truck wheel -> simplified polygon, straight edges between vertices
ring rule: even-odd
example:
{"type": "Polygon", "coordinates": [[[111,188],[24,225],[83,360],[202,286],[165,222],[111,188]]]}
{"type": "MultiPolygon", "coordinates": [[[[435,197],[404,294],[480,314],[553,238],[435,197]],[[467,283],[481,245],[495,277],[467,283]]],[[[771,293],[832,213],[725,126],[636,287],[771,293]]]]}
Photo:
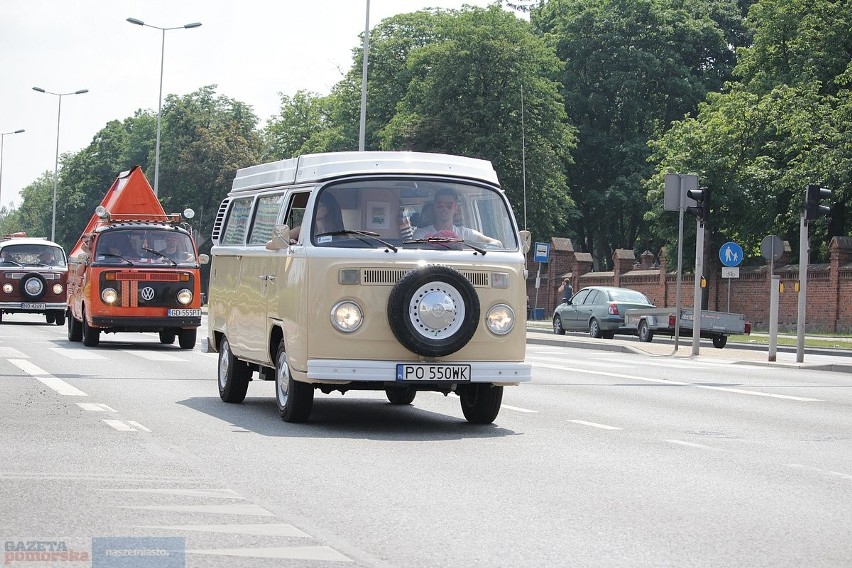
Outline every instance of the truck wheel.
{"type": "Polygon", "coordinates": [[[227,338],[223,338],[219,347],[218,368],[218,384],[220,397],[224,402],[233,403],[241,403],[245,398],[251,374],[251,370],[248,364],[238,359],[231,350],[227,338]]]}
{"type": "Polygon", "coordinates": [[[54,313],[54,322],[56,326],[61,326],[65,325],[65,312],[62,310],[56,310],[54,313]]]}
{"type": "Polygon", "coordinates": [[[725,347],[727,340],[727,336],[723,335],[717,335],[712,338],[713,347],[721,349],[725,347]]]}
{"type": "Polygon", "coordinates": [[[275,377],[276,401],[280,415],[285,422],[303,422],[308,421],[312,408],[314,393],[313,385],[294,380],[290,371],[283,342],[280,342],[276,358],[275,377]]]}
{"type": "Polygon", "coordinates": [[[174,330],[164,330],[159,332],[159,340],[161,344],[166,345],[171,345],[175,342],[176,334],[174,330]]]}
{"type": "Polygon", "coordinates": [[[82,325],[80,321],[75,319],[69,311],[67,318],[67,332],[68,340],[72,342],[80,342],[82,339],[82,325]]]}
{"type": "Polygon", "coordinates": [[[589,335],[593,338],[602,338],[602,333],[598,321],[592,317],[589,324],[589,335]]]}
{"type": "Polygon", "coordinates": [[[554,334],[561,335],[565,335],[565,330],[562,325],[561,318],[558,314],[553,319],[553,328],[554,334]]]}
{"type": "Polygon", "coordinates": [[[495,420],[499,412],[502,400],[503,390],[503,386],[494,386],[490,384],[470,384],[459,388],[459,393],[463,413],[468,422],[476,424],[490,424],[495,420]]]}
{"type": "Polygon", "coordinates": [[[384,390],[390,403],[394,405],[407,405],[412,403],[417,392],[413,389],[407,388],[388,388],[384,390]]]}
{"type": "Polygon", "coordinates": [[[387,313],[390,328],[400,344],[413,353],[426,357],[443,357],[461,350],[474,336],[480,321],[480,306],[477,294],[471,283],[458,270],[445,266],[430,266],[413,271],[401,279],[393,288],[389,297],[387,313]]]}
{"type": "Polygon", "coordinates": [[[86,314],[84,309],[82,316],[82,341],[85,347],[95,347],[99,345],[100,330],[89,326],[86,320],[86,314]]]}
{"type": "Polygon", "coordinates": [[[650,329],[649,325],[646,320],[642,320],[639,325],[638,330],[638,337],[641,342],[651,342],[653,338],[653,333],[650,329]]]}
{"type": "Polygon", "coordinates": [[[181,329],[178,335],[178,342],[181,349],[193,349],[195,346],[197,335],[197,328],[192,328],[190,329],[181,329]]]}

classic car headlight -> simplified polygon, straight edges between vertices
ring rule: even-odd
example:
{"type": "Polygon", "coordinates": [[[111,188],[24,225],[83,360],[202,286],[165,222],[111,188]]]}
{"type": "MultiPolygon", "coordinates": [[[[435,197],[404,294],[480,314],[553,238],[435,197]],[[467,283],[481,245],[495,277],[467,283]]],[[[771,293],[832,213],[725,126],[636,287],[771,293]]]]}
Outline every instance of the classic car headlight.
{"type": "Polygon", "coordinates": [[[363,313],[361,309],[355,302],[349,301],[341,301],[334,305],[331,311],[331,321],[335,328],[344,333],[350,333],[355,331],[359,328],[363,321],[363,313]]]}
{"type": "Polygon", "coordinates": [[[54,284],[53,287],[53,293],[56,294],[60,294],[62,293],[64,289],[62,284],[54,284]]]}
{"type": "Polygon", "coordinates": [[[178,302],[184,305],[188,305],[192,301],[193,295],[190,290],[184,288],[180,290],[177,294],[177,298],[178,302]]]}
{"type": "Polygon", "coordinates": [[[3,285],[3,291],[6,293],[12,293],[14,289],[13,285],[9,283],[7,283],[3,285]]]}
{"type": "Polygon", "coordinates": [[[498,304],[491,307],[487,313],[485,320],[489,331],[496,335],[504,335],[508,333],[513,329],[515,321],[515,316],[514,312],[510,306],[503,304],[498,304]]]}
{"type": "Polygon", "coordinates": [[[106,288],[102,290],[101,297],[104,303],[109,304],[114,304],[118,299],[118,295],[117,291],[113,288],[106,288]]]}

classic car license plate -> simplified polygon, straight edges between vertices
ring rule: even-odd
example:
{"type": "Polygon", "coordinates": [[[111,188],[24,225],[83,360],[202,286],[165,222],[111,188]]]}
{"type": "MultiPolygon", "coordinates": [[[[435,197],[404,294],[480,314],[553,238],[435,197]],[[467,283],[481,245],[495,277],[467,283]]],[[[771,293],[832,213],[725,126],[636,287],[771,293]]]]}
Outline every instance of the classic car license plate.
{"type": "Polygon", "coordinates": [[[22,309],[42,310],[46,309],[46,307],[45,303],[22,303],[22,309]]]}
{"type": "Polygon", "coordinates": [[[168,309],[168,317],[199,317],[202,315],[200,309],[168,309]]]}
{"type": "Polygon", "coordinates": [[[445,365],[423,364],[397,364],[397,381],[442,381],[469,382],[471,379],[471,369],[470,365],[445,365]]]}

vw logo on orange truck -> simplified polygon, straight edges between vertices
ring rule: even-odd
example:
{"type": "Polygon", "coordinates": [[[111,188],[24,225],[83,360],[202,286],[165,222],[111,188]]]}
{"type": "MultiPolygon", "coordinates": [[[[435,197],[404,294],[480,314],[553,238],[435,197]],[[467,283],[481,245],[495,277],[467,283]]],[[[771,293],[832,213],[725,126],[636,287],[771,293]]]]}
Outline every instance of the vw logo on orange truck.
{"type": "Polygon", "coordinates": [[[166,214],[139,166],[119,175],[108,191],[69,255],[67,308],[68,339],[89,346],[98,346],[101,333],[136,332],[158,332],[161,344],[172,344],[177,340],[182,349],[194,348],[201,319],[201,295],[200,266],[210,260],[206,255],[199,255],[191,230],[185,221],[194,215],[189,208],[182,214],[166,214]]]}

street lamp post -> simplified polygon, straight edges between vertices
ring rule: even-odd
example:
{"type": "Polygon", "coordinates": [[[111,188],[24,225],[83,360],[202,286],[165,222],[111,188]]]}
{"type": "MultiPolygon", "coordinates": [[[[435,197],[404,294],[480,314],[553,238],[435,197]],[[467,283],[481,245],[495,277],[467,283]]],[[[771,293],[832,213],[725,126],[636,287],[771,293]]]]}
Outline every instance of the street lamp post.
{"type": "Polygon", "coordinates": [[[150,27],[156,29],[161,30],[162,34],[161,51],[161,65],[158,108],[156,136],[155,163],[154,186],[153,185],[154,194],[158,196],[159,161],[160,145],[161,118],[163,82],[164,58],[165,32],[170,30],[198,28],[202,25],[200,22],[189,23],[182,26],[170,27],[161,27],[152,25],[135,18],[127,18],[126,20],[130,23],[141,26],[150,27]]]}
{"type": "Polygon", "coordinates": [[[22,133],[26,131],[23,129],[18,129],[20,130],[11,131],[3,133],[0,133],[0,195],[2,195],[2,171],[3,149],[4,139],[6,135],[22,133]]]}
{"type": "Polygon", "coordinates": [[[33,87],[33,90],[41,93],[53,95],[58,97],[57,129],[56,142],[55,165],[53,181],[53,194],[52,213],[51,236],[51,241],[55,241],[56,210],[57,200],[58,166],[59,146],[60,119],[61,117],[61,105],[62,97],[68,95],[75,95],[87,93],[89,89],[83,89],[73,92],[59,93],[51,92],[39,87],[33,87]]]}

